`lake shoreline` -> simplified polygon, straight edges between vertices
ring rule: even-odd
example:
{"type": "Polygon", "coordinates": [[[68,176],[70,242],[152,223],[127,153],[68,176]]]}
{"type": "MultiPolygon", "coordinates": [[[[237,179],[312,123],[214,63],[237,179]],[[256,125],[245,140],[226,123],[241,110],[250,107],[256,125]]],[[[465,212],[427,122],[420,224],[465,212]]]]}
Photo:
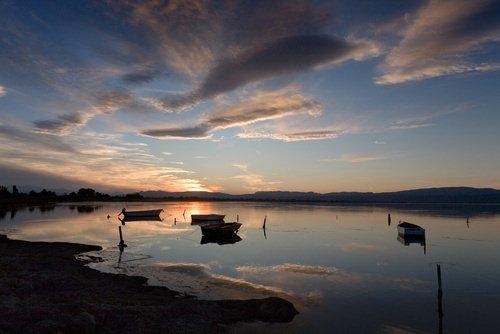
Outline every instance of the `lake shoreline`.
{"type": "Polygon", "coordinates": [[[247,300],[223,300],[215,301],[199,300],[189,296],[182,295],[165,287],[149,286],[145,277],[103,273],[85,266],[85,263],[76,259],[75,255],[85,252],[101,250],[100,246],[58,242],[32,242],[10,239],[0,233],[0,293],[2,297],[0,303],[0,332],[77,332],[81,333],[110,332],[130,333],[137,332],[222,332],[230,330],[229,325],[239,322],[290,322],[298,312],[290,302],[276,297],[247,300]]]}

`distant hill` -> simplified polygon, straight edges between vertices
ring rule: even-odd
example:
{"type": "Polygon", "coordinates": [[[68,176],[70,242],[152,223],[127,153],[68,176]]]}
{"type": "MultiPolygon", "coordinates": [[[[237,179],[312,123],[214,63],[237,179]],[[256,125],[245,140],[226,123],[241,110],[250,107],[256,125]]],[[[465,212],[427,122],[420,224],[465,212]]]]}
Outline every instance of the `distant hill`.
{"type": "Polygon", "coordinates": [[[250,194],[235,195],[217,192],[181,192],[147,191],[139,193],[146,198],[192,199],[215,200],[282,201],[358,203],[500,203],[500,190],[489,188],[453,187],[443,187],[441,188],[430,188],[378,193],[368,192],[333,192],[324,194],[312,192],[267,191],[257,192],[250,194]]]}

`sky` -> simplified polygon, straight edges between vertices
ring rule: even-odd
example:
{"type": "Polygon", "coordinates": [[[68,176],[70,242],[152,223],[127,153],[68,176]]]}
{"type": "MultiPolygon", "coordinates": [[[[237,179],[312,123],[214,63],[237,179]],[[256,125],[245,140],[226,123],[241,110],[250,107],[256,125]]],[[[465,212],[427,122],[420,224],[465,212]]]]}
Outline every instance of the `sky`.
{"type": "Polygon", "coordinates": [[[217,191],[232,193],[277,190],[328,192],[341,191],[392,191],[404,189],[447,186],[500,187],[500,0],[367,1],[307,1],[303,0],[269,1],[150,0],[64,1],[30,1],[0,0],[0,183],[73,188],[88,186],[103,190],[217,191]]]}

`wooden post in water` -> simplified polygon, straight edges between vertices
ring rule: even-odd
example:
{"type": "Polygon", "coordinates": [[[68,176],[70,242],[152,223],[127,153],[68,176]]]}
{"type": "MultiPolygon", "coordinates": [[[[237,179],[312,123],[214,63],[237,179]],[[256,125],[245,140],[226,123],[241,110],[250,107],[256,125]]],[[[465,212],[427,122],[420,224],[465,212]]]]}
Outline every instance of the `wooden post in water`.
{"type": "Polygon", "coordinates": [[[176,218],[174,218],[174,225],[176,225],[176,218]]]}
{"type": "Polygon", "coordinates": [[[266,225],[267,217],[266,215],[263,222],[263,224],[262,228],[265,229],[266,229],[266,225]]]}
{"type": "Polygon", "coordinates": [[[391,224],[391,215],[389,212],[388,217],[388,226],[392,225],[391,224]]]}
{"type": "Polygon", "coordinates": [[[120,247],[124,247],[128,246],[124,243],[122,232],[122,229],[120,225],[118,228],[119,228],[119,232],[120,242],[118,246],[120,247]]]}
{"type": "Polygon", "coordinates": [[[438,288],[438,307],[439,327],[439,333],[441,334],[443,330],[443,316],[442,297],[443,294],[442,289],[441,266],[439,265],[441,264],[437,264],[437,268],[438,288]]]}
{"type": "Polygon", "coordinates": [[[237,214],[237,220],[235,221],[239,222],[239,214],[237,214]]]}

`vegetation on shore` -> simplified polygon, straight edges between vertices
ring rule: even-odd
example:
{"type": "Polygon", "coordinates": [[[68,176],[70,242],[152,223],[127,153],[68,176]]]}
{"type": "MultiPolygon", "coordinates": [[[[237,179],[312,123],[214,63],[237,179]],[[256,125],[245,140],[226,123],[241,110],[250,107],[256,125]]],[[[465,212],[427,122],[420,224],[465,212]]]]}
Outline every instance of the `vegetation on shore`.
{"type": "Polygon", "coordinates": [[[68,194],[60,195],[56,194],[55,192],[44,189],[38,192],[32,190],[27,193],[20,192],[15,184],[10,192],[6,186],[0,186],[0,203],[5,204],[40,204],[60,202],[76,202],[99,201],[137,201],[144,200],[144,197],[138,193],[133,193],[113,196],[111,195],[98,192],[90,188],[81,188],[76,192],[72,192],[68,194]]]}

